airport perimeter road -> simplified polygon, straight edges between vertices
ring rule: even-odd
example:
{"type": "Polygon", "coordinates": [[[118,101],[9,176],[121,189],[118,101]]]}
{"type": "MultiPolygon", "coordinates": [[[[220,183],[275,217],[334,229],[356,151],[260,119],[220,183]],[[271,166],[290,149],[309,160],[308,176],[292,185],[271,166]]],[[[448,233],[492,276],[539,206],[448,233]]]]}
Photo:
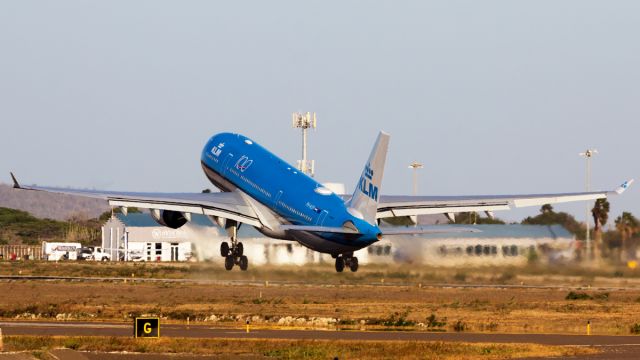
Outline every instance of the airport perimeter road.
{"type": "MultiPolygon", "coordinates": [[[[281,339],[302,340],[300,339],[382,341],[391,340],[414,341],[453,341],[487,343],[534,343],[550,345],[612,346],[627,345],[640,346],[640,336],[620,336],[541,334],[509,334],[487,333],[458,333],[383,331],[346,331],[324,330],[271,330],[261,329],[251,330],[248,334],[244,329],[222,328],[198,325],[194,326],[167,324],[161,324],[161,333],[163,337],[212,338],[238,338],[281,339]]],[[[62,323],[32,322],[0,322],[0,327],[5,335],[72,336],[132,336],[133,330],[131,324],[113,323],[94,323],[66,322],[62,323]]]]}

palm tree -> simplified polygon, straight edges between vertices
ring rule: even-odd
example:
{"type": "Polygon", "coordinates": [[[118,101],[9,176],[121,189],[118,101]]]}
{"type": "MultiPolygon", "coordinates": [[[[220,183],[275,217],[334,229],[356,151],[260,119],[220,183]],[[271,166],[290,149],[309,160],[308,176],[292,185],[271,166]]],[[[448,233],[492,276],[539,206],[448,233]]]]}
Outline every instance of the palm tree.
{"type": "Polygon", "coordinates": [[[544,214],[545,213],[552,213],[553,211],[553,207],[549,204],[545,204],[541,207],[540,212],[544,214]]]}
{"type": "Polygon", "coordinates": [[[634,233],[638,232],[639,223],[637,219],[629,212],[623,212],[621,216],[617,217],[615,221],[616,228],[620,234],[622,242],[621,246],[620,255],[620,260],[623,261],[627,260],[627,243],[634,233]]]}
{"type": "Polygon", "coordinates": [[[598,199],[595,203],[593,209],[591,210],[595,225],[594,232],[594,238],[595,242],[594,251],[595,259],[600,260],[602,256],[602,229],[607,222],[610,209],[610,205],[607,199],[598,199]]]}

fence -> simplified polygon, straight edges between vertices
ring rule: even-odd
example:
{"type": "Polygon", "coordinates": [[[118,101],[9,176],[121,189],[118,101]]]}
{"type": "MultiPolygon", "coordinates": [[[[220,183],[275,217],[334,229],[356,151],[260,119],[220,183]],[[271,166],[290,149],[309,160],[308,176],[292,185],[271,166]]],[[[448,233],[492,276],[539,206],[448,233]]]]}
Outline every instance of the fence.
{"type": "Polygon", "coordinates": [[[0,255],[2,260],[21,259],[25,259],[28,257],[29,260],[42,260],[42,250],[41,246],[19,245],[0,245],[0,255]]]}

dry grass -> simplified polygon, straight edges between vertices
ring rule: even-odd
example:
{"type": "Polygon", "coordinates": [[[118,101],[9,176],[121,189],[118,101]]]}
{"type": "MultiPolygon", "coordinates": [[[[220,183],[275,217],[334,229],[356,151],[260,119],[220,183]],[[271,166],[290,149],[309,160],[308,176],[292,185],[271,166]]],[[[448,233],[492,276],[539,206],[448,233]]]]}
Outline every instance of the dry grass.
{"type": "Polygon", "coordinates": [[[81,351],[157,353],[185,353],[203,355],[257,355],[269,358],[286,359],[327,359],[336,357],[350,359],[507,359],[527,357],[564,357],[595,353],[595,350],[588,348],[549,346],[533,344],[481,344],[403,341],[335,341],[301,340],[195,339],[178,338],[148,339],[139,339],[116,337],[107,338],[99,337],[54,337],[8,336],[4,338],[7,351],[40,351],[63,347],[81,351]]]}
{"type": "Polygon", "coordinates": [[[168,322],[183,322],[188,317],[192,323],[201,321],[214,314],[223,320],[216,325],[240,326],[246,317],[258,316],[255,326],[275,327],[279,318],[288,316],[308,318],[319,317],[336,319],[338,326],[360,328],[363,321],[367,328],[398,326],[405,328],[454,331],[459,321],[465,324],[464,331],[505,332],[584,333],[586,322],[591,320],[593,334],[629,334],[631,325],[640,322],[640,290],[611,291],[604,301],[600,291],[583,291],[595,299],[587,300],[567,300],[568,291],[548,289],[461,289],[408,286],[339,286],[311,285],[263,286],[194,284],[119,283],[14,281],[0,283],[0,318],[54,319],[63,313],[67,319],[125,321],[142,314],[160,315],[168,322]]]}
{"type": "MultiPolygon", "coordinates": [[[[532,283],[534,276],[500,272],[492,273],[489,269],[479,270],[462,278],[457,269],[447,270],[425,268],[411,270],[394,266],[368,266],[356,274],[336,274],[330,266],[296,267],[260,267],[247,272],[229,272],[204,264],[164,264],[36,263],[27,264],[0,262],[0,273],[30,273],[65,275],[125,275],[132,272],[138,277],[150,276],[175,278],[202,277],[218,280],[238,278],[257,281],[252,285],[205,284],[191,283],[73,282],[57,281],[0,281],[0,318],[25,318],[54,319],[62,313],[66,319],[89,320],[130,321],[131,317],[143,314],[161,315],[165,322],[201,322],[212,315],[223,319],[216,326],[238,326],[248,317],[257,316],[254,327],[275,327],[281,317],[336,319],[336,326],[348,328],[375,328],[394,327],[438,331],[569,333],[583,334],[590,319],[593,334],[630,334],[630,329],[640,321],[640,289],[614,290],[575,290],[579,297],[569,296],[569,290],[549,289],[445,288],[427,285],[451,277],[447,282],[469,282],[490,283],[494,281],[518,282],[527,277],[527,283],[532,283]],[[297,281],[275,286],[273,280],[297,281]],[[432,281],[417,282],[430,276],[432,281]],[[265,280],[272,281],[265,287],[265,280]]],[[[535,277],[538,282],[584,284],[584,277],[546,274],[535,277]]],[[[623,280],[629,285],[638,279],[624,277],[598,280],[616,285],[623,280]]],[[[296,324],[303,327],[312,325],[296,324]]]]}

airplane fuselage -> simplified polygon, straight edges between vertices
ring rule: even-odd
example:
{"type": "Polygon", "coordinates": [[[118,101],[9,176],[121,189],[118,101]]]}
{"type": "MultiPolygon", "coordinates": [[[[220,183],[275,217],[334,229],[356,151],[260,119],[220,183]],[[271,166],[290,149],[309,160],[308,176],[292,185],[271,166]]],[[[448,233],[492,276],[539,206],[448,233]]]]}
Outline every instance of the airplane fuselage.
{"type": "MultiPolygon", "coordinates": [[[[356,216],[350,212],[341,198],[325,187],[250,139],[240,134],[221,133],[211,137],[202,151],[201,162],[204,172],[212,183],[222,191],[232,191],[239,189],[269,209],[285,224],[333,227],[342,227],[347,221],[358,229],[359,234],[315,233],[304,231],[286,231],[289,237],[314,250],[337,255],[357,250],[376,242],[380,233],[380,229],[356,216]]],[[[374,191],[365,184],[359,184],[365,195],[374,191]]],[[[257,229],[268,235],[268,229],[257,229]]]]}

